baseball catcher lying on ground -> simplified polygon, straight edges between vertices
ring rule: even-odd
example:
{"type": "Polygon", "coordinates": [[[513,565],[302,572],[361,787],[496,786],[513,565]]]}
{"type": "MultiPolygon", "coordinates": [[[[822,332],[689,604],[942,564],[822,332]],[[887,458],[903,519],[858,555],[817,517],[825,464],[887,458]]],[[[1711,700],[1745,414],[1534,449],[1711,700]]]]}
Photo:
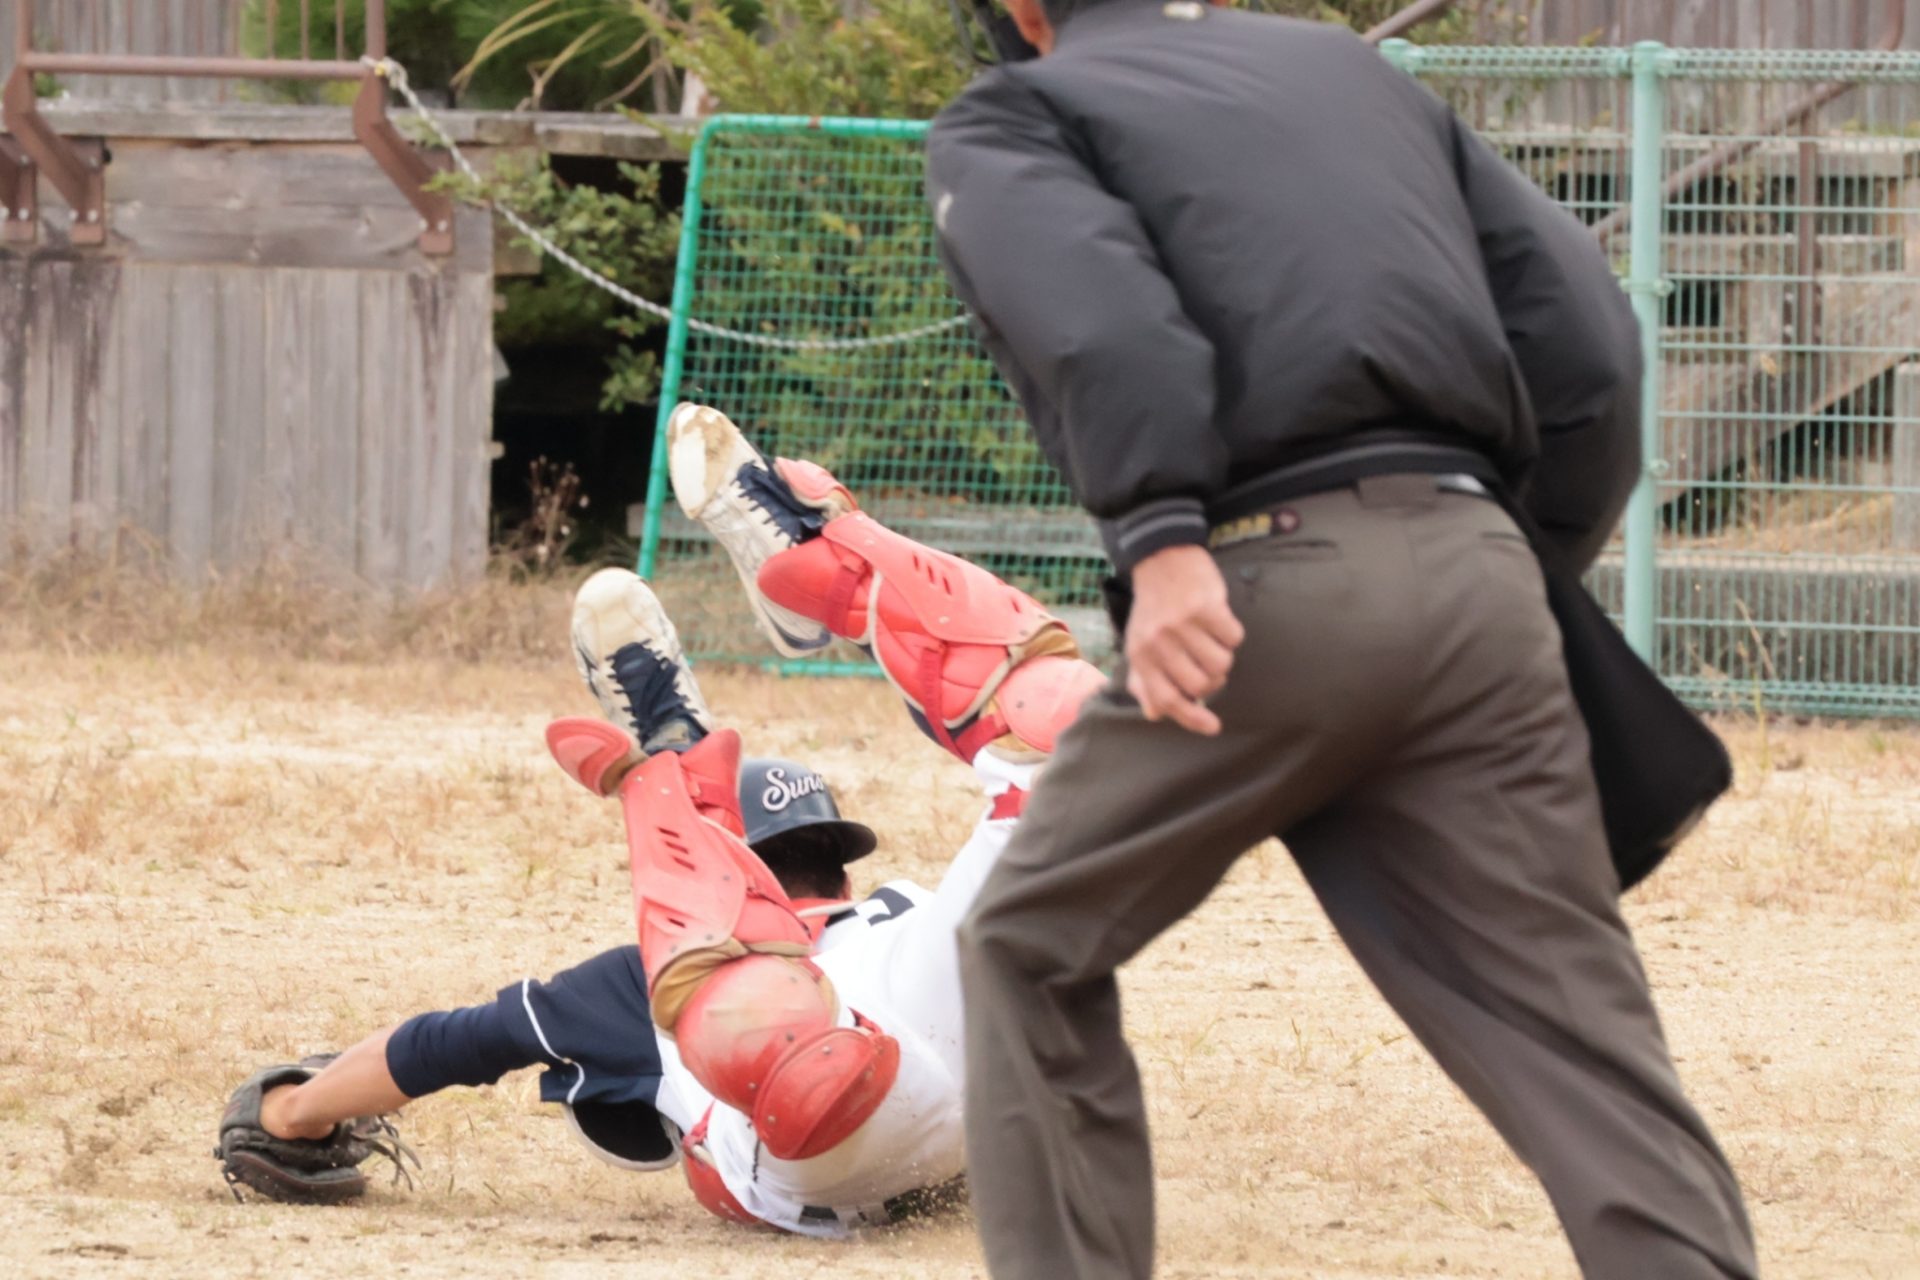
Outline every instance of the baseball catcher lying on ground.
{"type": "Polygon", "coordinates": [[[557,762],[592,793],[619,799],[628,837],[640,945],[615,948],[546,982],[519,981],[486,1005],[418,1015],[337,1055],[258,1071],[236,1090],[221,1121],[219,1155],[227,1180],[281,1200],[344,1201],[366,1190],[360,1163],[377,1150],[399,1161],[411,1155],[380,1117],[445,1086],[489,1084],[515,1068],[544,1063],[543,1098],[562,1104],[574,1131],[595,1154],[622,1168],[653,1171],[681,1163],[698,1201],[723,1218],[823,1237],[890,1220],[920,1192],[952,1181],[963,1172],[961,1004],[954,933],[1016,824],[1032,777],[1083,700],[1103,683],[1056,618],[987,571],[903,538],[870,519],[831,475],[811,463],[764,459],[717,410],[683,404],[670,419],[671,471],[679,503],[729,551],[761,626],[779,652],[797,657],[845,637],[874,655],[928,737],[973,766],[989,804],[934,893],[900,880],[853,904],[845,864],[875,847],[871,830],[842,820],[819,775],[789,761],[742,761],[739,734],[714,725],[667,615],[645,583],[626,570],[601,570],[579,589],[571,625],[577,661],[607,719],[563,718],[546,735],[557,762]]]}

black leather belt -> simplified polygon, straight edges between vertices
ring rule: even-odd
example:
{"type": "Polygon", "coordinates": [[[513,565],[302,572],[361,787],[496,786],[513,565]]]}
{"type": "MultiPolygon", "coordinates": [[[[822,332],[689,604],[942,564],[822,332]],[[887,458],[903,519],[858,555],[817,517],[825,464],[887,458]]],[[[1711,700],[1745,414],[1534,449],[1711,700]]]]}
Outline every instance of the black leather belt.
{"type": "MultiPolygon", "coordinates": [[[[1209,549],[1215,550],[1267,537],[1292,533],[1299,526],[1299,517],[1289,506],[1276,506],[1216,523],[1210,528],[1207,543],[1209,549]]],[[[1439,491],[1463,494],[1493,501],[1498,499],[1489,485],[1472,474],[1464,472],[1433,473],[1433,487],[1439,491]]],[[[1361,478],[1327,486],[1310,492],[1325,492],[1353,484],[1370,477],[1361,478]]],[[[1293,499],[1279,499],[1281,505],[1293,499]]],[[[1295,496],[1311,496],[1304,493],[1295,496]]]]}
{"type": "Polygon", "coordinates": [[[1218,525],[1271,509],[1298,498],[1343,487],[1371,477],[1400,473],[1464,475],[1492,486],[1500,481],[1492,462],[1475,448],[1417,432],[1379,431],[1325,445],[1315,451],[1234,486],[1207,504],[1211,523],[1218,525]]]}

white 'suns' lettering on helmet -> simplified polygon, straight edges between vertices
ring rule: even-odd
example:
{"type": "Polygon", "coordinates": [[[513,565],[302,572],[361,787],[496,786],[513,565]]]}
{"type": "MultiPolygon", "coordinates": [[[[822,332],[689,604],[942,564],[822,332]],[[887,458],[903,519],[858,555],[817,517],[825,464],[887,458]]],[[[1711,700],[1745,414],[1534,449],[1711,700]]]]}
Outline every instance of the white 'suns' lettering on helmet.
{"type": "Polygon", "coordinates": [[[812,773],[802,773],[790,781],[785,770],[777,767],[767,770],[768,785],[762,795],[762,805],[768,812],[780,812],[794,801],[808,795],[825,791],[825,782],[819,775],[812,773]]]}

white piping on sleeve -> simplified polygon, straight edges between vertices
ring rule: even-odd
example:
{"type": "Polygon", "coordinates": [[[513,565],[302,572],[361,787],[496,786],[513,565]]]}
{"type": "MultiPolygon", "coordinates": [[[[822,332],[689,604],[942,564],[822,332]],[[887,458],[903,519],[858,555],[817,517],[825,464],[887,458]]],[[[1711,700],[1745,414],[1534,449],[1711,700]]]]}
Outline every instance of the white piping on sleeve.
{"type": "Polygon", "coordinates": [[[586,1074],[583,1066],[557,1053],[546,1036],[532,1007],[530,1000],[530,978],[524,978],[522,984],[521,996],[523,1007],[542,1047],[549,1056],[566,1065],[573,1066],[578,1075],[576,1081],[567,1094],[566,1103],[572,1105],[585,1080],[586,1074]]]}

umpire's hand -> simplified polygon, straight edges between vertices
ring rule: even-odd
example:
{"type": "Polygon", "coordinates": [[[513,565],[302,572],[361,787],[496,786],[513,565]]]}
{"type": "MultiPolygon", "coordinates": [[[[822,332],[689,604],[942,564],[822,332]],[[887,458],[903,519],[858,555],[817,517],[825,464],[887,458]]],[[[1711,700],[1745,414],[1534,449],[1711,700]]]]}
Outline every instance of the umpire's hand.
{"type": "Polygon", "coordinates": [[[1163,548],[1137,563],[1132,572],[1133,601],[1125,632],[1125,648],[1129,671],[1126,690],[1139,702],[1148,721],[1169,718],[1194,733],[1211,736],[1221,732],[1221,721],[1202,701],[1223,687],[1245,630],[1229,608],[1225,581],[1209,550],[1195,544],[1163,548]]]}

